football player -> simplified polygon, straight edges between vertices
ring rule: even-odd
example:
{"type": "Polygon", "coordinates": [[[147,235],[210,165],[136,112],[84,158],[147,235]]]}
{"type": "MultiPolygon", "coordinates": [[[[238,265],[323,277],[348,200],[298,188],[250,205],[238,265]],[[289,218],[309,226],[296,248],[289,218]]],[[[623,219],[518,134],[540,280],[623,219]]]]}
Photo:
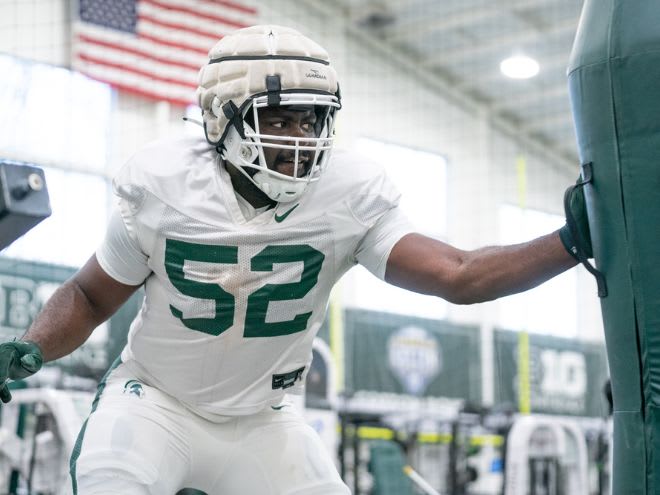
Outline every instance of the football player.
{"type": "Polygon", "coordinates": [[[521,245],[464,251],[417,233],[398,207],[399,195],[379,166],[347,153],[332,152],[334,120],[342,105],[336,73],[322,47],[293,29],[276,26],[252,26],[225,37],[210,50],[209,61],[200,71],[198,96],[203,118],[203,136],[152,144],[134,155],[113,181],[120,206],[110,221],[105,241],[83,267],[54,294],[21,341],[0,345],[1,399],[11,399],[5,382],[35,373],[43,363],[67,355],[83,343],[95,327],[112,315],[140,286],[145,288],[144,304],[130,327],[127,345],[99,385],[98,393],[70,461],[74,494],[174,494],[185,486],[220,495],[349,494],[318,437],[284,398],[286,393],[300,390],[310,365],[312,341],[322,324],[331,288],[357,262],[391,284],[463,304],[481,302],[528,289],[577,264],[568,251],[573,241],[565,229],[521,245]]]}

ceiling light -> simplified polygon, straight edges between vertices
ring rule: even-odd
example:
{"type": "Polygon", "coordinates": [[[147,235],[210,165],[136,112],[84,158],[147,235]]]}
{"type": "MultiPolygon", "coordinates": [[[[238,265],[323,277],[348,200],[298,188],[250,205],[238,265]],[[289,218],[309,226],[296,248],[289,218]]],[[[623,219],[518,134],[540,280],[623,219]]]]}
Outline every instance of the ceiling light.
{"type": "Polygon", "coordinates": [[[516,55],[503,60],[500,64],[500,70],[505,76],[516,79],[525,79],[533,77],[537,75],[539,71],[539,65],[537,61],[527,56],[521,55],[516,55]]]}

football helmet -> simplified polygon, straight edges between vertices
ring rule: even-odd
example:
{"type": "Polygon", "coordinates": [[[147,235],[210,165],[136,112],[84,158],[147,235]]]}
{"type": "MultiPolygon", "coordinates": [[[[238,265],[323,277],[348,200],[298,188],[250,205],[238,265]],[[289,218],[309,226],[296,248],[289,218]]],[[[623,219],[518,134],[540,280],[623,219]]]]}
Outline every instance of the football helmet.
{"type": "Polygon", "coordinates": [[[293,29],[274,25],[262,25],[241,29],[221,39],[209,52],[209,61],[200,71],[197,95],[207,141],[214,146],[225,160],[234,166],[271,199],[278,202],[290,202],[298,199],[310,183],[318,180],[327,163],[333,143],[335,116],[341,105],[336,73],[330,64],[327,52],[315,42],[293,29]],[[314,137],[286,136],[261,133],[259,122],[259,109],[266,107],[286,107],[293,110],[313,108],[316,116],[314,137]],[[291,150],[294,168],[292,177],[269,168],[264,155],[264,148],[291,150]]]}

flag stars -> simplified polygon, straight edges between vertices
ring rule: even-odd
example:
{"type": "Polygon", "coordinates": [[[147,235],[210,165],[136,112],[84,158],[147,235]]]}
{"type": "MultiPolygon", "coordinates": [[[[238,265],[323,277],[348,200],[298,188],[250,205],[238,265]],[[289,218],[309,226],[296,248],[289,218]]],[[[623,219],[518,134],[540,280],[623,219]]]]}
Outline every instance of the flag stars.
{"type": "Polygon", "coordinates": [[[135,32],[137,21],[137,13],[136,0],[80,0],[80,17],[83,21],[109,28],[129,32],[135,32]]]}

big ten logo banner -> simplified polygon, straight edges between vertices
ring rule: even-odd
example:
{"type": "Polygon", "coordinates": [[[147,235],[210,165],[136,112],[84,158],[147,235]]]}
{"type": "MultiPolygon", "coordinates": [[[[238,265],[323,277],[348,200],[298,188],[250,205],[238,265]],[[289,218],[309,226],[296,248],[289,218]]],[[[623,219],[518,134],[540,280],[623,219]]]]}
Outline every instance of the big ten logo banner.
{"type": "MultiPolygon", "coordinates": [[[[586,395],[588,382],[585,355],[575,351],[567,350],[548,349],[530,344],[529,355],[529,368],[530,372],[529,387],[531,405],[533,410],[559,412],[574,414],[582,414],[586,407],[586,395]]],[[[516,375],[514,386],[518,388],[521,382],[516,375]]]]}
{"type": "Polygon", "coordinates": [[[495,394],[497,402],[509,402],[517,405],[520,397],[520,387],[526,387],[532,412],[589,416],[600,416],[604,413],[603,402],[600,392],[608,374],[604,346],[598,344],[577,342],[573,340],[537,335],[530,335],[526,352],[520,352],[517,332],[495,331],[495,378],[495,394]]]}
{"type": "Polygon", "coordinates": [[[551,396],[554,395],[560,395],[575,399],[583,399],[587,391],[587,379],[586,360],[584,355],[573,351],[561,351],[546,349],[538,349],[540,367],[540,389],[543,395],[551,396]]]}

